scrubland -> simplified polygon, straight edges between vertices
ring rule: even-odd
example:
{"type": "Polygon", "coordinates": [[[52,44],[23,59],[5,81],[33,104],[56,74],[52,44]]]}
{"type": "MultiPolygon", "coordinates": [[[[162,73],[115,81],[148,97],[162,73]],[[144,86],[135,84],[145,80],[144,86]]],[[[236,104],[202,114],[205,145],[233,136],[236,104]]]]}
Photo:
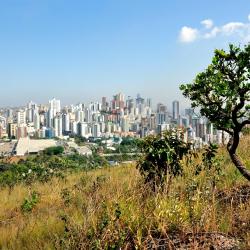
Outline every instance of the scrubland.
{"type": "MultiPolygon", "coordinates": [[[[231,163],[226,151],[223,147],[219,149],[217,160],[221,170],[219,173],[212,170],[203,170],[196,176],[195,171],[195,161],[184,166],[183,175],[175,178],[169,187],[159,192],[153,192],[140,175],[134,164],[109,167],[88,171],[77,170],[66,174],[64,178],[55,177],[45,182],[19,183],[11,187],[6,186],[0,188],[0,249],[7,249],[163,249],[250,249],[250,185],[240,174],[231,163]]],[[[242,138],[239,150],[239,154],[247,165],[250,169],[250,137],[242,138]]]]}

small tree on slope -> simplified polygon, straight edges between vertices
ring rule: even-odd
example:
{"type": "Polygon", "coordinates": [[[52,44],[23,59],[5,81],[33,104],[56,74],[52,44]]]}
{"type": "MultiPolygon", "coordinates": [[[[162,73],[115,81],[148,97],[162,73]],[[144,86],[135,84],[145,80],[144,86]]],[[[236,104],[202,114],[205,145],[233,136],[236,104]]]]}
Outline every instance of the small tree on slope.
{"type": "Polygon", "coordinates": [[[184,96],[189,98],[192,102],[192,107],[200,107],[201,114],[205,116],[220,130],[226,131],[230,135],[230,139],[227,148],[232,161],[234,164],[245,178],[250,181],[250,172],[243,163],[237,154],[237,149],[240,139],[240,133],[245,126],[250,123],[250,107],[249,103],[250,99],[250,43],[242,49],[239,47],[232,45],[229,46],[229,51],[227,52],[223,50],[215,50],[214,56],[212,62],[205,71],[197,75],[193,83],[180,86],[181,91],[183,91],[184,96]]]}

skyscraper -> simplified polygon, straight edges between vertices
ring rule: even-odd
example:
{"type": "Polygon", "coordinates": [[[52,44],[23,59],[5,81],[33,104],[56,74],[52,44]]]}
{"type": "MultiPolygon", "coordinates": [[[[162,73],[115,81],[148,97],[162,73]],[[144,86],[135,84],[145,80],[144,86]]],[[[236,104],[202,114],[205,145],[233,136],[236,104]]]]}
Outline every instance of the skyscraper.
{"type": "Polygon", "coordinates": [[[39,130],[40,128],[40,116],[37,110],[34,114],[34,126],[35,130],[39,130]]]}
{"type": "Polygon", "coordinates": [[[54,119],[54,123],[55,137],[61,137],[62,135],[62,117],[61,115],[57,115],[54,119]]]}
{"type": "Polygon", "coordinates": [[[107,111],[108,106],[107,99],[106,97],[102,97],[102,109],[103,111],[107,111]]]}
{"type": "Polygon", "coordinates": [[[30,122],[34,122],[34,116],[35,114],[38,110],[38,108],[36,104],[31,101],[30,101],[27,106],[27,115],[26,113],[27,117],[27,121],[30,122]]]}
{"type": "Polygon", "coordinates": [[[125,104],[125,98],[124,94],[120,93],[116,95],[115,95],[112,101],[112,109],[115,110],[119,110],[124,108],[125,104]]]}
{"type": "Polygon", "coordinates": [[[17,112],[17,124],[20,125],[26,124],[26,111],[24,110],[20,110],[18,111],[17,112]]]}
{"type": "Polygon", "coordinates": [[[51,118],[54,118],[58,112],[59,113],[61,111],[61,107],[60,100],[56,100],[54,97],[53,99],[49,101],[49,106],[50,104],[49,108],[51,111],[52,116],[54,116],[51,118]]]}
{"type": "Polygon", "coordinates": [[[174,100],[172,104],[173,106],[173,118],[174,120],[178,120],[179,118],[179,101],[175,100],[175,102],[174,100]]]}
{"type": "Polygon", "coordinates": [[[62,116],[62,129],[64,134],[65,134],[70,131],[70,118],[68,113],[64,113],[62,116]]]}
{"type": "Polygon", "coordinates": [[[151,98],[147,98],[146,103],[147,107],[151,108],[152,110],[152,99],[151,98]]]}

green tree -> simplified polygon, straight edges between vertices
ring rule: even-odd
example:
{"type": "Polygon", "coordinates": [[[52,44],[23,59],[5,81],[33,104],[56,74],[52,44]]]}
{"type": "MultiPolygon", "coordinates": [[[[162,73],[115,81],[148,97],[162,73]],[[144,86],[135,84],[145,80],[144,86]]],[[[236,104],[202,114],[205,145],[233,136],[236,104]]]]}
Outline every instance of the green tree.
{"type": "Polygon", "coordinates": [[[170,184],[173,177],[177,176],[181,174],[183,170],[181,162],[184,156],[189,154],[191,150],[190,144],[183,141],[183,134],[177,131],[173,130],[174,131],[167,131],[162,134],[155,136],[149,136],[144,139],[141,144],[143,155],[136,165],[142,175],[144,176],[146,183],[150,183],[154,191],[158,188],[163,188],[167,178],[170,184]]]}
{"type": "Polygon", "coordinates": [[[223,50],[215,50],[214,56],[211,64],[207,68],[207,69],[197,75],[193,83],[181,85],[180,88],[184,95],[190,99],[192,103],[192,107],[199,107],[201,114],[207,117],[218,129],[226,132],[230,135],[230,139],[227,148],[232,161],[234,164],[245,178],[250,181],[250,172],[243,163],[236,152],[240,141],[240,133],[247,124],[250,124],[250,107],[249,103],[250,99],[250,43],[243,48],[232,45],[229,46],[229,50],[227,52],[223,50]]]}
{"type": "Polygon", "coordinates": [[[44,150],[44,154],[49,155],[59,155],[63,153],[64,152],[64,148],[61,146],[55,146],[47,148],[44,150]]]}

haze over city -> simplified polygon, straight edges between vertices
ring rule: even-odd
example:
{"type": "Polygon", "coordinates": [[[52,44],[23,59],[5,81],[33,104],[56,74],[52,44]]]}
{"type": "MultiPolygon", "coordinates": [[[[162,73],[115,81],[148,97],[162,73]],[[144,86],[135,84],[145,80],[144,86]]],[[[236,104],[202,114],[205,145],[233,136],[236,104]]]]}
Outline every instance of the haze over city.
{"type": "Polygon", "coordinates": [[[243,44],[250,39],[250,10],[249,2],[244,0],[234,1],[209,1],[205,2],[195,1],[150,1],[144,0],[134,1],[130,0],[126,1],[30,1],[1,1],[0,6],[0,49],[1,53],[0,70],[0,106],[16,106],[25,105],[28,101],[33,100],[39,103],[46,103],[49,98],[55,97],[59,99],[65,104],[100,100],[102,96],[112,97],[113,93],[123,92],[127,95],[134,96],[138,93],[151,98],[156,102],[162,102],[170,106],[173,99],[178,99],[182,105],[185,101],[179,90],[179,84],[191,81],[197,73],[206,67],[211,61],[212,53],[215,48],[226,48],[229,42],[243,44]]]}

